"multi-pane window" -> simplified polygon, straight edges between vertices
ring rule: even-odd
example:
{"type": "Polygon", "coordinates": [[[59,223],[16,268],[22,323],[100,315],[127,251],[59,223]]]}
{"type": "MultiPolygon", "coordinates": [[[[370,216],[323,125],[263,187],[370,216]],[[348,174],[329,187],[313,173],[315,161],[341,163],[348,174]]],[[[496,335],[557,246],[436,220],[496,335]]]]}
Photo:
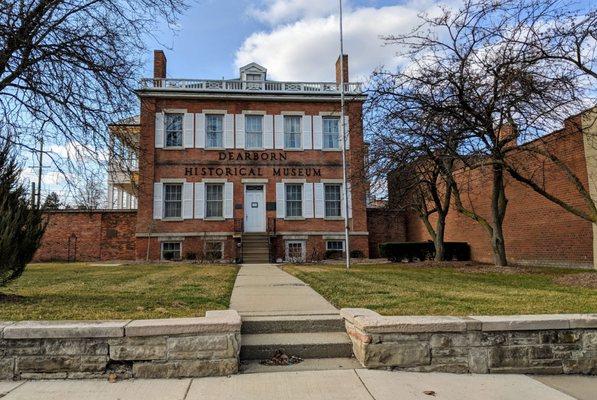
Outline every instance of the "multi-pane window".
{"type": "Polygon", "coordinates": [[[305,243],[302,241],[286,241],[286,257],[287,261],[294,262],[303,262],[305,258],[305,243]]]}
{"type": "Polygon", "coordinates": [[[182,215],[182,184],[164,184],[164,218],[180,218],[182,215]]]}
{"type": "Polygon", "coordinates": [[[246,80],[249,81],[261,81],[262,79],[262,74],[255,74],[250,73],[246,74],[246,80]]]}
{"type": "Polygon", "coordinates": [[[208,114],[206,117],[206,148],[223,148],[223,115],[208,114]]]}
{"type": "Polygon", "coordinates": [[[339,149],[339,118],[333,117],[324,117],[322,121],[323,121],[323,149],[339,149]]]}
{"type": "Polygon", "coordinates": [[[245,144],[247,149],[257,149],[263,147],[263,116],[259,115],[246,115],[245,118],[245,144]]]}
{"type": "Polygon", "coordinates": [[[286,217],[302,217],[302,184],[286,184],[286,217]]]}
{"type": "Polygon", "coordinates": [[[301,145],[301,116],[284,116],[284,125],[285,149],[300,149],[301,145]]]}
{"type": "Polygon", "coordinates": [[[165,147],[182,147],[183,143],[183,114],[170,114],[166,113],[164,118],[165,124],[165,147]]]}
{"type": "Polygon", "coordinates": [[[326,250],[331,251],[343,251],[344,249],[344,241],[338,240],[331,240],[326,242],[326,250]]]}
{"type": "Polygon", "coordinates": [[[223,217],[223,192],[224,184],[205,184],[206,194],[206,211],[205,216],[208,218],[219,217],[223,217]]]}
{"type": "Polygon", "coordinates": [[[167,260],[181,260],[181,242],[162,242],[162,259],[167,260]]]}
{"type": "Polygon", "coordinates": [[[341,217],[341,184],[326,184],[324,186],[325,194],[324,192],[325,202],[325,217],[341,217]]]}

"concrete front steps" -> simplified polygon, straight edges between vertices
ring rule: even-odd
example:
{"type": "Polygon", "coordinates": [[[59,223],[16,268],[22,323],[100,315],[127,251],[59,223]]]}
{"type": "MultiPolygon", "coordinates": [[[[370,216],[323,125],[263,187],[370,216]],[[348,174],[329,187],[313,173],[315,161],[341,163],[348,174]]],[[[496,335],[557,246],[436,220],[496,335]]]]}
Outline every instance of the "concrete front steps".
{"type": "Polygon", "coordinates": [[[243,233],[242,238],[243,263],[252,264],[256,264],[269,263],[269,238],[267,233],[243,233]]]}
{"type": "MultiPolygon", "coordinates": [[[[246,364],[251,364],[251,361],[266,360],[271,358],[277,350],[283,350],[286,355],[299,357],[305,359],[303,368],[310,364],[314,369],[328,369],[321,366],[317,368],[317,359],[334,359],[322,365],[336,366],[343,365],[354,368],[355,362],[352,358],[352,344],[346,333],[342,318],[338,315],[299,315],[295,316],[257,316],[243,317],[240,359],[246,364]]],[[[264,367],[259,370],[279,370],[280,368],[264,367]]],[[[301,363],[293,367],[299,369],[301,363]]],[[[251,369],[255,370],[254,363],[251,369]]]]}

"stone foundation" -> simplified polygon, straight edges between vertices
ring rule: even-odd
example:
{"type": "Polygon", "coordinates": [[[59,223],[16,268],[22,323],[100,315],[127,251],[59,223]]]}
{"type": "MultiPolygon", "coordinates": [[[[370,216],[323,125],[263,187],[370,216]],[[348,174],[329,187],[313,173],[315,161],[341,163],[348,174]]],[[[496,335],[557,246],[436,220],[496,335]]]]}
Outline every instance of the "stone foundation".
{"type": "Polygon", "coordinates": [[[230,375],[238,371],[239,359],[241,318],[235,310],[207,312],[205,318],[185,318],[158,320],[65,322],[41,321],[28,321],[13,323],[0,323],[2,338],[0,342],[0,379],[70,379],[107,378],[111,372],[121,379],[132,378],[174,378],[230,375]]]}
{"type": "Polygon", "coordinates": [[[341,313],[345,321],[347,331],[353,343],[353,352],[362,365],[368,368],[377,368],[429,372],[475,373],[572,374],[586,374],[597,375],[597,314],[462,317],[412,317],[406,316],[384,317],[368,309],[342,309],[341,313]]]}

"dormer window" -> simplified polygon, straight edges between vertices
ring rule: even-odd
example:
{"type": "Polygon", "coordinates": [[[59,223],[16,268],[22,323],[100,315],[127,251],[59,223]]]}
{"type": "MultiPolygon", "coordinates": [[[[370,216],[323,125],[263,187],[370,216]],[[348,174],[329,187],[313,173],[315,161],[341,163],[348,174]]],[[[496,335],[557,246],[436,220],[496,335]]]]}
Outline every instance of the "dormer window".
{"type": "Polygon", "coordinates": [[[246,76],[246,80],[249,81],[262,81],[263,79],[263,75],[261,74],[251,73],[247,73],[246,76]]]}

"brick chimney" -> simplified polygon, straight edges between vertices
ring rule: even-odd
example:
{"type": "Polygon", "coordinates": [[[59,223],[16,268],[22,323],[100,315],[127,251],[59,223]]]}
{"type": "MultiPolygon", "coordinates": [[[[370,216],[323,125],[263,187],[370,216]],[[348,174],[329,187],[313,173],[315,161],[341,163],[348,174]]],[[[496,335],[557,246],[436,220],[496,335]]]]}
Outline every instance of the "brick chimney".
{"type": "Polygon", "coordinates": [[[154,78],[162,79],[166,79],[166,75],[167,61],[164,52],[161,50],[154,50],[154,73],[153,71],[154,78]]]}
{"type": "MultiPolygon", "coordinates": [[[[348,59],[348,55],[344,53],[343,58],[343,69],[342,74],[343,72],[344,83],[348,83],[349,81],[348,59]]],[[[341,60],[339,56],[336,62],[336,81],[339,85],[341,82],[341,77],[342,79],[341,71],[342,67],[341,66],[341,60]]]]}

